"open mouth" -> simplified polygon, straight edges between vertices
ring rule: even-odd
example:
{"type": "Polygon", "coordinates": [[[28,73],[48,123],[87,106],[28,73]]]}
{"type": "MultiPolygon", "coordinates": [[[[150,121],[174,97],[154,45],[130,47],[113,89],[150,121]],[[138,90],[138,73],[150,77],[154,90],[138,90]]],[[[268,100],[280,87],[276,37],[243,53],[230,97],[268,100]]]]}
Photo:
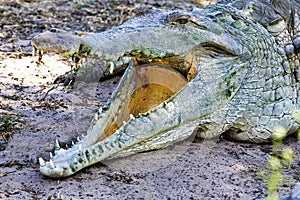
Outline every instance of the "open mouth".
{"type": "Polygon", "coordinates": [[[138,118],[143,124],[152,122],[148,117],[154,108],[160,106],[167,106],[166,102],[186,85],[193,75],[192,64],[187,60],[188,56],[173,56],[175,57],[157,58],[143,58],[135,57],[131,60],[109,102],[98,110],[86,134],[80,141],[73,143],[72,147],[68,149],[64,149],[60,147],[57,140],[54,155],[50,155],[50,161],[46,162],[40,157],[40,171],[47,176],[54,177],[68,176],[85,167],[109,157],[120,157],[129,155],[137,152],[155,149],[153,146],[145,149],[145,147],[139,148],[141,140],[147,147],[147,143],[151,144],[151,140],[155,139],[158,135],[154,134],[147,138],[137,135],[120,135],[132,126],[139,129],[136,125],[132,125],[138,118]],[[121,150],[129,150],[130,151],[125,153],[121,150]],[[128,145],[128,140],[132,141],[128,145]],[[134,145],[137,149],[132,148],[134,145]]]}
{"type": "Polygon", "coordinates": [[[112,96],[112,100],[119,97],[116,95],[124,94],[122,101],[118,107],[117,112],[112,120],[107,125],[103,134],[97,141],[103,140],[103,139],[108,137],[121,127],[122,125],[126,123],[132,118],[146,113],[153,108],[167,100],[183,88],[191,79],[194,76],[190,60],[188,56],[170,56],[172,57],[158,58],[131,57],[129,64],[130,72],[124,75],[123,79],[128,79],[123,83],[121,82],[115,93],[120,93],[112,96]]]}
{"type": "Polygon", "coordinates": [[[134,62],[133,66],[137,66],[131,68],[131,74],[127,81],[119,91],[124,91],[123,94],[127,93],[118,107],[118,110],[115,116],[107,125],[102,136],[97,141],[103,140],[103,139],[108,137],[120,128],[124,124],[128,122],[132,118],[145,113],[168,99],[184,87],[188,83],[187,75],[188,71],[179,66],[180,62],[174,58],[158,59],[151,59],[151,63],[147,62],[150,59],[140,58],[133,58],[134,62]],[[179,67],[182,71],[176,71],[179,67]],[[169,67],[170,65],[175,67],[169,67]]]}

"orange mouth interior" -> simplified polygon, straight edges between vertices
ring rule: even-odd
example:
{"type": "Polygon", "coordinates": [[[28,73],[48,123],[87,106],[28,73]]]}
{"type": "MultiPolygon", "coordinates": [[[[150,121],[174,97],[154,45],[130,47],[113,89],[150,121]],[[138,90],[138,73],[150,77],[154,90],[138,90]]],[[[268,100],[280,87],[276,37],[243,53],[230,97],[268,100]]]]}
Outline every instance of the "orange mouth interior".
{"type": "Polygon", "coordinates": [[[120,107],[118,113],[108,125],[105,130],[103,136],[99,140],[103,139],[110,136],[112,134],[122,126],[124,121],[127,122],[130,118],[130,114],[136,117],[140,113],[144,113],[168,99],[180,90],[186,85],[188,81],[182,74],[175,70],[169,67],[163,65],[157,64],[145,64],[134,68],[134,75],[132,80],[135,81],[135,87],[132,91],[128,91],[129,96],[120,107]]]}

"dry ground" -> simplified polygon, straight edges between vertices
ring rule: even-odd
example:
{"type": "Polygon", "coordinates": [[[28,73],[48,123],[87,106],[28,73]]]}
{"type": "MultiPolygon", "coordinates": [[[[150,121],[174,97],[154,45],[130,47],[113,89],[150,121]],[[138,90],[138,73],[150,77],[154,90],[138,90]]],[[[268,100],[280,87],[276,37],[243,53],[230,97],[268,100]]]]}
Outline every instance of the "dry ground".
{"type": "MultiPolygon", "coordinates": [[[[44,177],[39,173],[38,157],[49,158],[49,153],[52,149],[56,138],[64,145],[85,131],[97,107],[107,100],[118,81],[118,77],[102,82],[92,84],[84,95],[81,90],[71,90],[66,93],[66,89],[60,86],[50,91],[48,95],[44,98],[47,91],[54,86],[52,82],[56,77],[70,70],[70,62],[57,55],[44,56],[42,65],[37,63],[37,57],[30,57],[31,47],[28,42],[35,35],[51,28],[56,28],[72,31],[94,32],[103,30],[115,26],[134,14],[137,7],[146,4],[164,8],[178,7],[190,10],[197,5],[183,0],[173,1],[146,1],[136,0],[114,1],[47,1],[1,1],[0,8],[0,121],[0,199],[254,199],[266,195],[265,178],[258,175],[259,170],[266,170],[266,163],[270,155],[271,145],[259,145],[226,141],[203,141],[198,139],[163,150],[144,153],[128,158],[111,162],[104,162],[85,169],[71,177],[65,179],[55,180],[44,177]]],[[[295,137],[289,137],[284,142],[284,147],[291,147],[296,153],[296,157],[290,169],[284,169],[285,180],[280,189],[280,195],[287,194],[293,185],[299,178],[299,171],[300,161],[298,153],[300,149],[295,137]]]]}

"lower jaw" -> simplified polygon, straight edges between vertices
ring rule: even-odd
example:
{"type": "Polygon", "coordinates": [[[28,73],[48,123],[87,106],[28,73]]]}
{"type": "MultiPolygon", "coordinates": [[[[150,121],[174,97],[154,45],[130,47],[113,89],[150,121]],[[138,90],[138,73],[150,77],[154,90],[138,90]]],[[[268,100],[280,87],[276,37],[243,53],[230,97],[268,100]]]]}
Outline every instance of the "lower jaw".
{"type": "MultiPolygon", "coordinates": [[[[117,111],[117,113],[111,113],[110,119],[105,124],[104,129],[102,126],[101,130],[93,130],[78,143],[69,150],[64,150],[56,151],[56,154],[53,160],[60,162],[61,158],[63,163],[71,163],[80,162],[80,160],[73,160],[80,155],[82,154],[84,163],[78,163],[78,165],[73,165],[73,167],[77,166],[76,169],[68,168],[69,172],[67,174],[63,174],[59,171],[56,176],[69,176],[70,174],[94,163],[95,158],[90,161],[88,156],[93,150],[82,152],[82,143],[84,149],[90,149],[97,148],[97,143],[103,140],[109,140],[110,136],[118,131],[122,127],[124,123],[128,123],[133,118],[146,113],[171,97],[185,86],[188,82],[184,76],[176,70],[168,66],[160,64],[152,64],[145,64],[133,67],[130,76],[127,77],[128,80],[121,81],[123,85],[119,85],[111,100],[112,105],[108,107],[108,112],[112,109],[117,111]],[[126,97],[117,105],[112,104],[120,94],[126,97]],[[84,143],[90,140],[90,138],[98,138],[91,142],[84,143]],[[133,85],[135,87],[129,87],[133,85]],[[120,93],[117,96],[116,93],[120,93]],[[69,156],[69,158],[64,158],[69,156]]],[[[105,153],[105,156],[116,153],[117,149],[112,148],[110,149],[104,149],[105,153]]],[[[154,60],[163,63],[169,63],[174,60],[170,59],[168,60],[154,60]]],[[[146,60],[136,59],[135,61],[138,65],[146,60]]],[[[51,167],[51,161],[46,165],[51,167]]],[[[101,126],[97,126],[92,128],[97,129],[101,126]]],[[[98,162],[101,156],[95,160],[98,162]]],[[[97,116],[93,121],[97,121],[97,116]]],[[[44,169],[41,165],[41,171],[44,169]]],[[[103,115],[104,117],[108,115],[103,115]]]]}

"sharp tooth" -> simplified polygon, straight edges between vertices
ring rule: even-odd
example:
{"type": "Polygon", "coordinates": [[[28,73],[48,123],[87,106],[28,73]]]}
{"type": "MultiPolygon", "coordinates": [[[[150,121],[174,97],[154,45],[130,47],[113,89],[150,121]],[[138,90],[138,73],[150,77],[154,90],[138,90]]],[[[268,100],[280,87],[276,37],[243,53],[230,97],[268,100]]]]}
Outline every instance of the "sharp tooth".
{"type": "Polygon", "coordinates": [[[41,50],[39,50],[38,53],[38,58],[39,56],[38,61],[40,62],[42,59],[43,55],[43,51],[41,50]]]}
{"type": "Polygon", "coordinates": [[[66,143],[66,151],[68,149],[68,145],[66,143]]]}
{"type": "Polygon", "coordinates": [[[56,149],[60,149],[60,147],[58,139],[56,139],[55,143],[55,147],[56,149]]]}
{"type": "Polygon", "coordinates": [[[100,106],[98,113],[101,114],[103,112],[103,108],[101,107],[100,106]]]}
{"type": "Polygon", "coordinates": [[[131,57],[122,57],[121,60],[123,64],[124,66],[124,64],[128,64],[132,59],[131,57]]]}
{"type": "Polygon", "coordinates": [[[72,146],[74,146],[74,141],[71,142],[72,146]]]}
{"type": "Polygon", "coordinates": [[[39,162],[40,166],[45,166],[46,164],[43,158],[41,157],[39,157],[39,162]]]}
{"type": "Polygon", "coordinates": [[[76,157],[74,159],[74,163],[77,163],[78,161],[76,157]]]}
{"type": "Polygon", "coordinates": [[[83,139],[85,136],[83,133],[82,135],[81,135],[83,139]]]}
{"type": "Polygon", "coordinates": [[[52,160],[50,158],[49,165],[50,163],[50,168],[53,169],[55,168],[55,166],[52,160]]]}
{"type": "Polygon", "coordinates": [[[125,121],[123,121],[123,125],[124,125],[128,122],[125,121]]]}
{"type": "Polygon", "coordinates": [[[96,122],[97,121],[99,120],[99,116],[98,113],[96,113],[94,119],[95,117],[96,122]]]}
{"type": "Polygon", "coordinates": [[[79,143],[80,141],[80,137],[78,135],[77,140],[79,143]]]}
{"type": "Polygon", "coordinates": [[[112,74],[114,70],[114,64],[115,63],[111,62],[109,68],[109,73],[112,74]]]}
{"type": "Polygon", "coordinates": [[[32,56],[35,56],[37,53],[37,48],[35,47],[33,47],[32,56]]]}
{"type": "Polygon", "coordinates": [[[83,153],[82,152],[82,145],[80,143],[79,148],[79,154],[83,153]]]}
{"type": "Polygon", "coordinates": [[[51,151],[50,154],[50,158],[53,158],[53,155],[51,151]]]}
{"type": "Polygon", "coordinates": [[[131,113],[130,115],[130,119],[135,119],[135,118],[131,113]]]}

